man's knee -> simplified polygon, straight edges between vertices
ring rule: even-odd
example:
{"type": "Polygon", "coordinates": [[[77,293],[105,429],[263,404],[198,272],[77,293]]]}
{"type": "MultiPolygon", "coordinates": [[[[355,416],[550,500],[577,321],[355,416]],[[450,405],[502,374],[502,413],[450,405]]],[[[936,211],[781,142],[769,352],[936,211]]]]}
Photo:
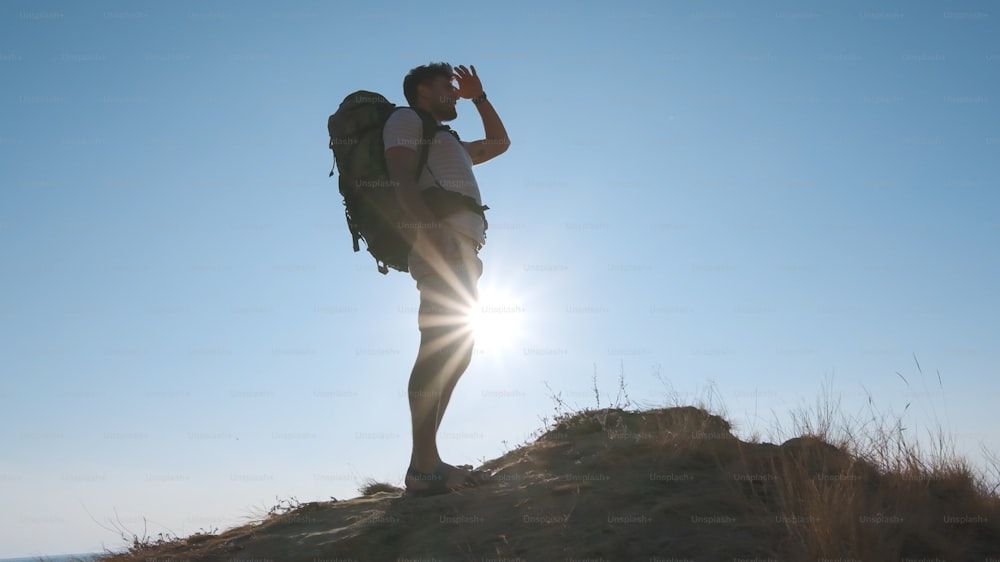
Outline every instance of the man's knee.
{"type": "Polygon", "coordinates": [[[474,344],[474,333],[466,326],[437,326],[420,328],[420,348],[423,353],[434,353],[438,352],[450,356],[458,355],[467,352],[471,357],[471,349],[474,344]]]}
{"type": "Polygon", "coordinates": [[[421,334],[419,354],[426,361],[433,361],[441,364],[438,368],[443,367],[447,362],[459,366],[464,370],[471,361],[474,344],[474,334],[466,327],[435,327],[420,329],[421,334]]]}

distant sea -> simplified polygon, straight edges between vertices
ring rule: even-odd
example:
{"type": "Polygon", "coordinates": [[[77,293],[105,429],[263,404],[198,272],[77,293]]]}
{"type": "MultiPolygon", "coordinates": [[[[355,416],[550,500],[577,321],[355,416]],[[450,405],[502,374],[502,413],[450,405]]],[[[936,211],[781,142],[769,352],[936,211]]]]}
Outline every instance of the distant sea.
{"type": "Polygon", "coordinates": [[[0,558],[0,562],[38,562],[42,560],[46,562],[70,562],[74,560],[78,560],[89,561],[93,560],[102,553],[89,553],[87,554],[76,554],[54,555],[10,558],[0,558]]]}

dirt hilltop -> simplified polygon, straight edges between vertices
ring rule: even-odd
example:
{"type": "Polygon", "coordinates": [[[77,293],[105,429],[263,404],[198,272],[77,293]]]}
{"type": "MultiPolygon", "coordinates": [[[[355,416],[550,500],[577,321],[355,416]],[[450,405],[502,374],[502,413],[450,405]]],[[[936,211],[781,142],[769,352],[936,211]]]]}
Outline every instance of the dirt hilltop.
{"type": "Polygon", "coordinates": [[[562,418],[536,440],[476,468],[489,476],[484,486],[441,496],[414,498],[392,490],[344,501],[306,503],[269,519],[210,535],[198,535],[102,558],[103,562],[225,561],[230,562],[387,562],[636,561],[649,562],[770,560],[777,561],[852,560],[862,561],[933,560],[1000,562],[1000,501],[962,471],[887,473],[819,439],[805,436],[777,444],[743,442],[732,435],[728,421],[693,406],[632,412],[610,409],[589,411],[562,418]]]}

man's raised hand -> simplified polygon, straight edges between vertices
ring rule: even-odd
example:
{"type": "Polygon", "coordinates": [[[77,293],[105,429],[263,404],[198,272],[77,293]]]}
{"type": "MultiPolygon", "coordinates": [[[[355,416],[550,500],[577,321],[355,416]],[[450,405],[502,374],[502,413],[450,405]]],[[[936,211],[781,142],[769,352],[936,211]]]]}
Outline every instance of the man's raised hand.
{"type": "Polygon", "coordinates": [[[457,80],[458,84],[457,93],[459,97],[466,99],[470,99],[478,97],[484,92],[483,87],[475,69],[474,65],[471,65],[471,70],[462,65],[453,68],[454,72],[453,76],[457,80]]]}

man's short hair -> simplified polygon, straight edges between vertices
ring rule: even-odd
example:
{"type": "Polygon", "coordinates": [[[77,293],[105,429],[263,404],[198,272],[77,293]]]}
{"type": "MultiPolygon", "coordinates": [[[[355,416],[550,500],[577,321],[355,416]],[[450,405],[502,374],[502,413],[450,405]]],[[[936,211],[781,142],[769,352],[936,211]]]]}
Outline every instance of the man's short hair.
{"type": "Polygon", "coordinates": [[[410,107],[416,107],[418,100],[418,86],[422,84],[426,84],[438,76],[445,76],[450,80],[453,76],[453,70],[451,64],[444,62],[439,62],[419,66],[410,70],[404,79],[403,85],[404,95],[410,107]]]}

